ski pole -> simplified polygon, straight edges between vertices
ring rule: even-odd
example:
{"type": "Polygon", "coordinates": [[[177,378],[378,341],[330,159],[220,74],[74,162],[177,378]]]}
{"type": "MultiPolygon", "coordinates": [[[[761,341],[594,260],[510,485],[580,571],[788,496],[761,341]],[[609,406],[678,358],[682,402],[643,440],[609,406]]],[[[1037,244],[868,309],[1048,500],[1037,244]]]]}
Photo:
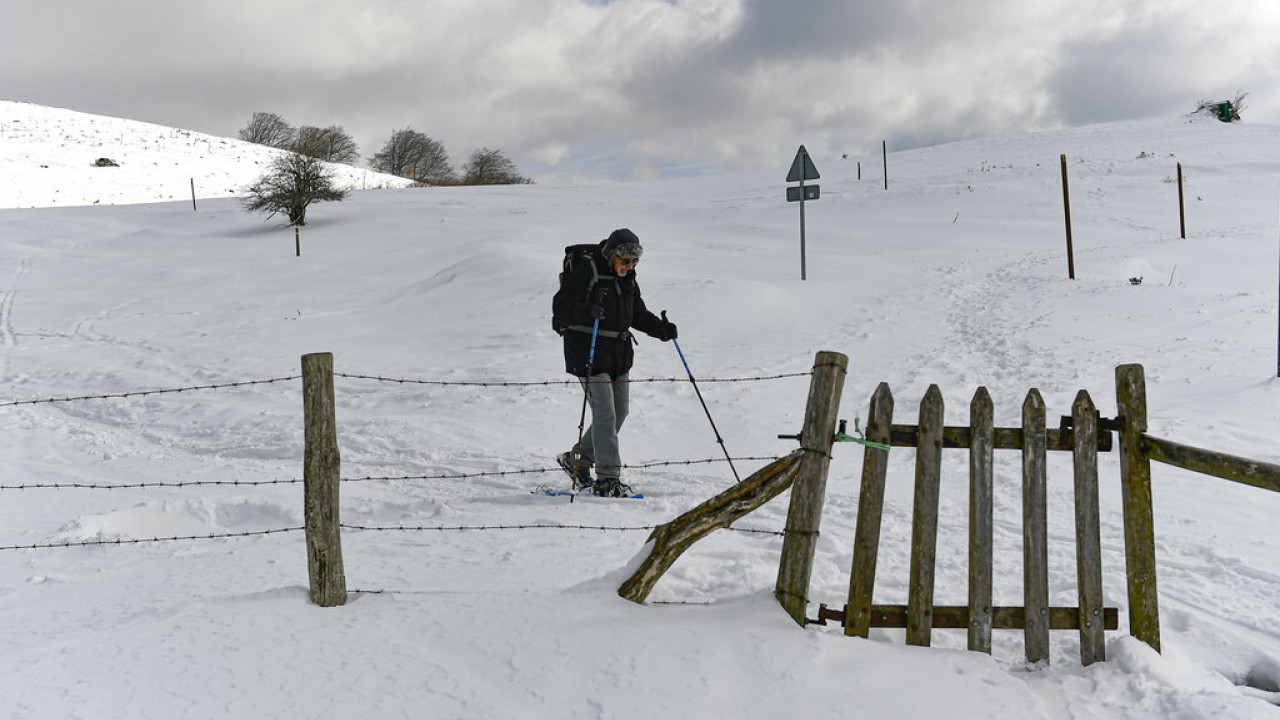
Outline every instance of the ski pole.
{"type": "MultiPolygon", "coordinates": [[[[676,348],[683,365],[712,428],[718,442],[734,475],[736,482],[741,482],[740,478],[719,432],[698,387],[676,338],[671,339],[676,348]]],[[[661,314],[663,321],[667,322],[665,309],[661,314]]]]}
{"type": "MultiPolygon", "coordinates": [[[[585,415],[589,393],[590,380],[592,373],[600,318],[594,318],[592,333],[587,366],[587,374],[584,386],[584,397],[580,417],[578,438],[574,453],[574,471],[572,481],[572,491],[577,492],[578,472],[580,467],[581,445],[585,424],[585,415]]],[[[571,493],[571,503],[574,498],[571,493]]]]}

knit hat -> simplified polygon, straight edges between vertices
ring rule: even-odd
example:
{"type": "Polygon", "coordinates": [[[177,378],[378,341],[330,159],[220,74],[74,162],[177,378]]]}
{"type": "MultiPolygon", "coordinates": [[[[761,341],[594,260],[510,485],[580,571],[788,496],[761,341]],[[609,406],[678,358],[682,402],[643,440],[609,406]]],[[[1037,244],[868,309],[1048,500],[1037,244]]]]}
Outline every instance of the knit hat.
{"type": "Polygon", "coordinates": [[[604,242],[601,249],[602,256],[608,259],[618,255],[639,259],[644,252],[637,235],[629,229],[624,228],[613,231],[604,242]]]}

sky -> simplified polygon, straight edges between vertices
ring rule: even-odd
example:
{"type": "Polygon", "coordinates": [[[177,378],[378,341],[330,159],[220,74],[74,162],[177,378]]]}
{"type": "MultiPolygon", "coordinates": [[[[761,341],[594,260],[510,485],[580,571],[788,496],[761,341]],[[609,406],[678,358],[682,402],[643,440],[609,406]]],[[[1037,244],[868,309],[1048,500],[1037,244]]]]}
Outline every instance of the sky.
{"type": "Polygon", "coordinates": [[[292,125],[341,126],[355,139],[366,162],[398,128],[413,128],[443,143],[456,169],[479,147],[501,149],[538,182],[652,178],[778,167],[784,174],[800,143],[829,166],[875,155],[885,141],[891,149],[908,149],[948,141],[1136,118],[1173,117],[1191,112],[1201,100],[1228,99],[1247,92],[1245,122],[1280,123],[1280,6],[1272,0],[960,0],[950,2],[839,0],[337,0],[321,4],[299,0],[187,0],[67,0],[55,3],[21,3],[7,9],[0,35],[0,98],[139,120],[234,137],[255,112],[275,112],[292,125]]]}

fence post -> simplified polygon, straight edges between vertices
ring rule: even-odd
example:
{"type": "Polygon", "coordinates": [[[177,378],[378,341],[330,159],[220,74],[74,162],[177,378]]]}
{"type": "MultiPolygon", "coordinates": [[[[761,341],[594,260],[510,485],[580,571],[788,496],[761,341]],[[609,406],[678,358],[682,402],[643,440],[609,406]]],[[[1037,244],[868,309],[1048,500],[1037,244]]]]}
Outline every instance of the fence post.
{"type": "Polygon", "coordinates": [[[884,167],[884,189],[888,190],[887,160],[887,141],[882,141],[882,152],[884,167]]]}
{"type": "Polygon", "coordinates": [[[1075,280],[1074,266],[1073,243],[1071,221],[1067,163],[1067,159],[1065,154],[1061,154],[1061,168],[1064,203],[1064,208],[1066,232],[1067,255],[1069,274],[1069,279],[1075,280]]]}
{"type": "Polygon", "coordinates": [[[994,411],[992,398],[986,387],[979,387],[971,403],[970,424],[972,433],[970,451],[970,538],[969,561],[969,609],[968,650],[991,653],[993,610],[993,471],[994,449],[994,411]]]}
{"type": "Polygon", "coordinates": [[[1177,177],[1179,206],[1180,228],[1180,237],[1185,240],[1186,237],[1184,192],[1183,185],[1183,170],[1182,165],[1179,161],[1177,164],[1177,177]]]}
{"type": "Polygon", "coordinates": [[[1024,537],[1024,565],[1025,645],[1027,661],[1033,663],[1049,660],[1049,598],[1047,532],[1047,450],[1045,405],[1039,390],[1031,389],[1023,405],[1023,445],[1022,458],[1024,537]]]}
{"type": "Polygon", "coordinates": [[[775,593],[776,599],[798,624],[805,626],[808,590],[825,496],[825,488],[835,434],[839,404],[848,362],[847,355],[823,350],[816,356],[801,438],[802,455],[792,491],[775,593]]]}
{"type": "Polygon", "coordinates": [[[1131,634],[1160,652],[1160,639],[1150,461],[1143,447],[1142,439],[1147,429],[1147,408],[1144,368],[1137,363],[1116,367],[1117,405],[1122,422],[1119,444],[1123,506],[1125,521],[1126,562],[1131,634]]]}
{"type": "Polygon", "coordinates": [[[314,353],[302,356],[302,372],[305,432],[304,463],[304,510],[311,600],[316,604],[326,607],[346,604],[347,595],[341,548],[339,505],[340,458],[337,442],[333,374],[333,357],[331,353],[314,353]]]}
{"type": "Polygon", "coordinates": [[[1105,659],[1105,643],[1103,621],[1103,601],[1097,459],[1098,415],[1096,407],[1087,391],[1080,390],[1073,406],[1073,450],[1079,619],[1081,663],[1086,666],[1105,659]]]}
{"type": "Polygon", "coordinates": [[[933,620],[933,608],[943,428],[944,424],[944,402],[939,387],[935,384],[929,387],[920,405],[913,512],[909,591],[906,636],[907,645],[930,646],[933,620]]]}

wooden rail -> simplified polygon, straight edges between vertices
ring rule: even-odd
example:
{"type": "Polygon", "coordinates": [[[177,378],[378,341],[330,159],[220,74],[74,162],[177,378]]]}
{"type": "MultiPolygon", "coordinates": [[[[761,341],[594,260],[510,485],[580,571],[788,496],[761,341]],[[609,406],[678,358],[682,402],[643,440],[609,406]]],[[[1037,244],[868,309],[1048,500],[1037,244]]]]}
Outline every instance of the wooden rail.
{"type": "Polygon", "coordinates": [[[1280,465],[1251,460],[1223,453],[1201,449],[1152,436],[1144,433],[1140,441],[1142,451],[1150,460],[1271,491],[1280,492],[1280,465]]]}

